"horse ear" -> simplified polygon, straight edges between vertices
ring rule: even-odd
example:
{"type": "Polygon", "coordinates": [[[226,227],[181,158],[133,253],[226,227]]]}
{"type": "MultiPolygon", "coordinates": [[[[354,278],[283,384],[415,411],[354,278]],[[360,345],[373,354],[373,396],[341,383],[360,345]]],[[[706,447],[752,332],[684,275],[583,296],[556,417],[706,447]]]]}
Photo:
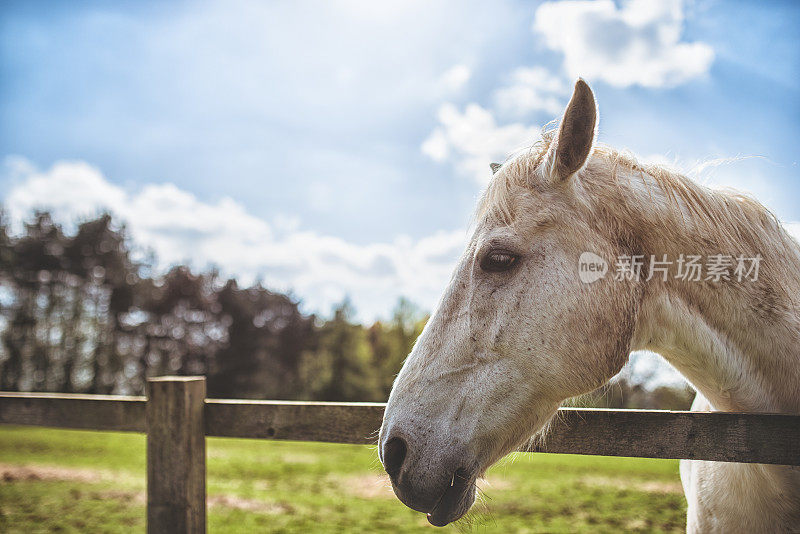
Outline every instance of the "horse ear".
{"type": "Polygon", "coordinates": [[[502,167],[502,164],[498,163],[490,163],[490,167],[492,171],[493,175],[494,174],[502,167]]]}
{"type": "Polygon", "coordinates": [[[597,105],[593,94],[588,84],[584,80],[579,78],[575,84],[574,91],[560,124],[556,138],[552,142],[546,158],[546,168],[555,181],[564,181],[580,170],[587,160],[593,146],[596,133],[597,117],[597,105]]]}

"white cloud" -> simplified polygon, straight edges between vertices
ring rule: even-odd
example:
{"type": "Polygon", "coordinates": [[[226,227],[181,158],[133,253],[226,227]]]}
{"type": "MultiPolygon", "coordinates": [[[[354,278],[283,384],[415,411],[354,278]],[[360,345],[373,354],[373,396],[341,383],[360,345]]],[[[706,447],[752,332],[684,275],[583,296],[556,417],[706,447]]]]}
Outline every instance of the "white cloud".
{"type": "Polygon", "coordinates": [[[438,84],[442,91],[446,93],[456,93],[460,91],[464,88],[471,77],[471,70],[468,66],[461,64],[452,67],[444,72],[440,77],[438,81],[438,84]]]}
{"type": "Polygon", "coordinates": [[[676,155],[667,155],[659,153],[653,153],[641,156],[637,156],[638,161],[645,164],[662,166],[676,171],[681,172],[684,167],[676,155]]]}
{"type": "Polygon", "coordinates": [[[515,150],[532,145],[539,137],[541,129],[519,123],[515,123],[499,126],[492,112],[474,103],[468,104],[462,113],[450,102],[441,106],[438,112],[439,125],[421,145],[422,152],[438,162],[452,162],[460,173],[472,179],[480,185],[486,184],[492,175],[488,165],[492,162],[500,162],[515,150]]]}
{"type": "Polygon", "coordinates": [[[32,209],[40,206],[43,199],[47,199],[47,206],[55,216],[89,217],[97,214],[97,206],[101,204],[116,211],[125,205],[126,196],[122,190],[106,181],[97,169],[83,162],[60,162],[54,165],[46,175],[38,173],[35,167],[29,162],[20,158],[12,158],[6,166],[13,181],[25,181],[25,188],[13,188],[7,196],[6,205],[12,222],[19,222],[23,215],[27,216],[32,209]]]}
{"type": "Polygon", "coordinates": [[[435,161],[439,163],[445,162],[448,158],[450,154],[450,143],[446,131],[441,128],[436,128],[424,141],[421,146],[421,151],[435,161]]]}
{"type": "Polygon", "coordinates": [[[493,97],[496,108],[501,112],[519,116],[538,111],[545,112],[554,118],[560,115],[564,108],[570,95],[570,87],[562,76],[557,75],[542,67],[537,66],[533,67],[522,67],[513,71],[510,76],[510,84],[495,91],[493,97]]]}
{"type": "Polygon", "coordinates": [[[571,77],[581,76],[591,80],[601,80],[618,87],[637,85],[648,87],[667,87],[677,85],[707,73],[714,58],[712,46],[702,42],[685,42],[681,40],[684,20],[682,0],[630,0],[619,7],[611,0],[600,0],[596,2],[581,1],[546,2],[536,10],[534,28],[548,47],[564,54],[564,68],[571,77]]]}
{"type": "Polygon", "coordinates": [[[327,312],[331,305],[349,295],[363,318],[371,319],[389,313],[399,295],[406,296],[430,310],[446,285],[455,262],[466,243],[466,231],[439,232],[418,241],[401,235],[389,243],[353,244],[340,238],[298,229],[298,221],[280,217],[272,224],[251,214],[240,204],[229,198],[206,202],[171,184],[149,184],[134,191],[128,191],[108,181],[97,168],[80,161],[61,161],[44,172],[16,157],[9,172],[14,182],[4,201],[13,228],[18,229],[35,208],[49,209],[57,220],[68,225],[107,210],[126,223],[129,233],[137,245],[153,249],[160,263],[158,268],[165,269],[173,264],[187,262],[195,267],[218,266],[224,274],[237,276],[247,284],[260,276],[268,286],[282,290],[291,290],[302,299],[307,310],[327,312]]]}
{"type": "Polygon", "coordinates": [[[790,235],[792,235],[800,244],[800,222],[788,222],[783,224],[790,235]]]}

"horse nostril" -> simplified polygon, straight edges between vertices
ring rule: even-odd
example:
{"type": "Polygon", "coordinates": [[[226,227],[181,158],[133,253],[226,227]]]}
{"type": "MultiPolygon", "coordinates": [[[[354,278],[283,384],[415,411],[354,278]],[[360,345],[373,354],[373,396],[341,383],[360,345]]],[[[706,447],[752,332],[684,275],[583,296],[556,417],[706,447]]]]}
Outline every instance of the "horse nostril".
{"type": "Polygon", "coordinates": [[[384,468],[391,478],[396,478],[399,474],[406,456],[407,450],[406,442],[401,437],[395,437],[390,439],[384,444],[383,455],[384,468]]]}

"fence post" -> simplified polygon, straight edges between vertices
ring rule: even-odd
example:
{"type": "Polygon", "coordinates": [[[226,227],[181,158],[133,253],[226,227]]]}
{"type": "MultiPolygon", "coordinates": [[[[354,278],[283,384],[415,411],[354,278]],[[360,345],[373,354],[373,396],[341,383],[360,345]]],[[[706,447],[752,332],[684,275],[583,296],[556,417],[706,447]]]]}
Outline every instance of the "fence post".
{"type": "Polygon", "coordinates": [[[206,533],[206,468],[204,410],[206,387],[205,377],[159,377],[148,380],[148,394],[146,411],[147,427],[147,533],[151,534],[206,533]]]}

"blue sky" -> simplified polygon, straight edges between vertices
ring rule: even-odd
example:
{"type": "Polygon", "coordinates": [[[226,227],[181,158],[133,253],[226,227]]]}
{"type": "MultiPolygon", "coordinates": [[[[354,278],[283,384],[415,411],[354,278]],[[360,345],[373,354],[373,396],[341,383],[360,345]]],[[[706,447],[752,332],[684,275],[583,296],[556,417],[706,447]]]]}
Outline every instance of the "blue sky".
{"type": "Polygon", "coordinates": [[[17,221],[34,206],[49,206],[67,223],[107,207],[127,221],[138,244],[155,250],[164,266],[176,261],[220,265],[225,272],[295,292],[309,310],[324,311],[348,293],[364,317],[386,316],[397,296],[404,293],[427,309],[433,305],[463,244],[474,202],[489,177],[489,162],[533,141],[541,125],[557,117],[576,75],[584,76],[594,88],[600,106],[600,140],[652,160],[674,163],[688,171],[709,160],[758,156],[707,168],[697,175],[705,182],[748,190],[786,221],[800,221],[798,150],[800,136],[800,4],[789,2],[601,2],[330,2],[4,2],[0,10],[0,198],[17,221]]]}

